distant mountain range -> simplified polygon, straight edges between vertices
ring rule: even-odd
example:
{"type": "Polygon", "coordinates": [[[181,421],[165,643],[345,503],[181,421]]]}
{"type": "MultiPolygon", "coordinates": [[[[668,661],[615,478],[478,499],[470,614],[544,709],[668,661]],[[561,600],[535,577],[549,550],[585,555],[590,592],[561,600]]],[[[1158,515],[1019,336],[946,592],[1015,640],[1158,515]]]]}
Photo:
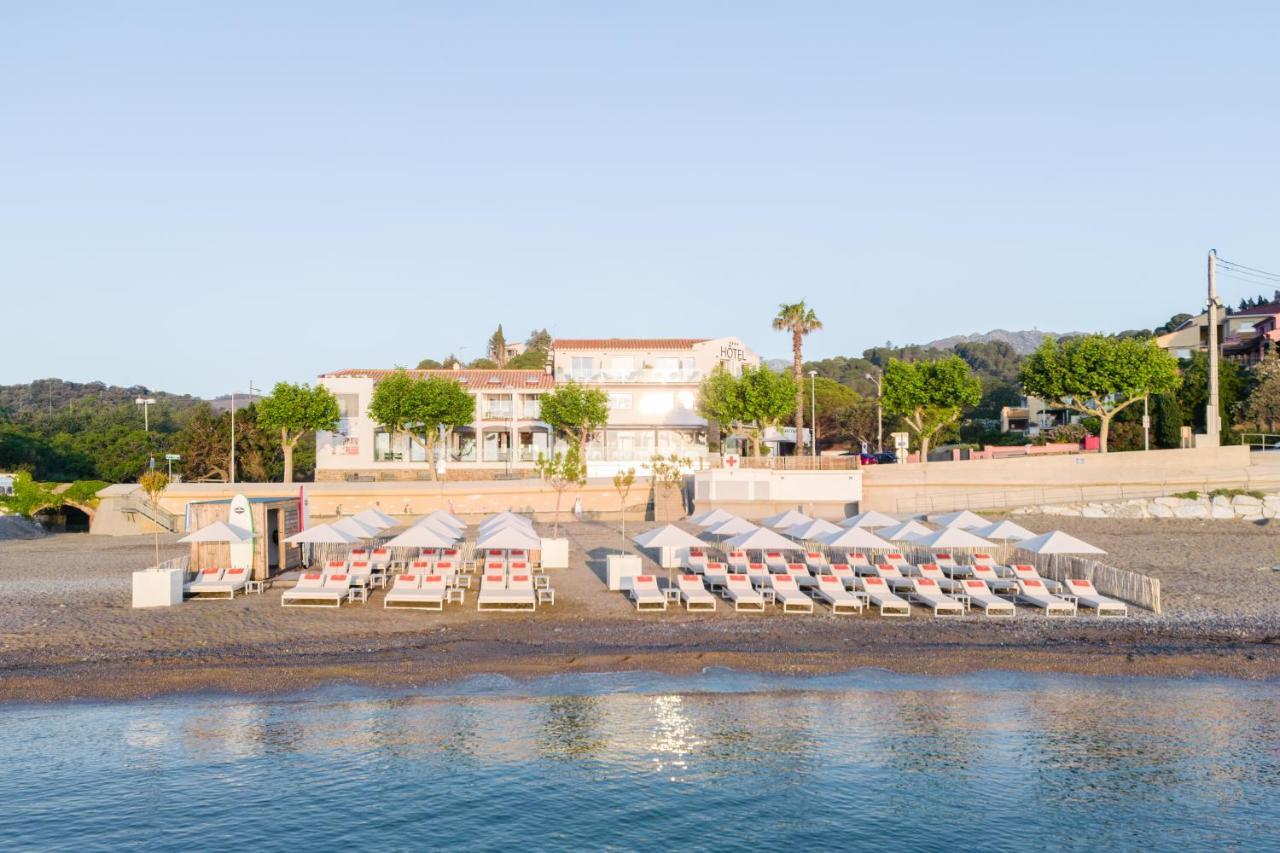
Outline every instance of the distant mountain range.
{"type": "Polygon", "coordinates": [[[1026,355],[1034,351],[1045,338],[1057,338],[1080,334],[1076,332],[1066,333],[1045,332],[1038,330],[1010,331],[1001,328],[984,333],[952,336],[935,340],[922,345],[926,349],[950,349],[961,343],[989,343],[999,341],[1009,344],[1020,354],[1026,355]]]}

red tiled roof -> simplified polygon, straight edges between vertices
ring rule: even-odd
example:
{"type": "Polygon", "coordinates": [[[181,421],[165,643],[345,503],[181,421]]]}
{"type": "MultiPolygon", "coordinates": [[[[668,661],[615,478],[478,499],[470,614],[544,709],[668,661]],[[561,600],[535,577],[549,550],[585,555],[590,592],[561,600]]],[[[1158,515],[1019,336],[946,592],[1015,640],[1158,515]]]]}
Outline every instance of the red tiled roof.
{"type": "Polygon", "coordinates": [[[602,339],[556,339],[552,346],[557,349],[604,349],[608,350],[627,349],[650,350],[673,349],[688,349],[699,343],[706,342],[707,338],[668,338],[664,339],[622,338],[606,338],[602,339]]]}
{"type": "MultiPolygon", "coordinates": [[[[543,370],[466,369],[452,370],[446,369],[424,370],[411,369],[404,371],[413,377],[424,378],[431,377],[453,379],[470,389],[496,388],[507,389],[553,389],[555,385],[554,377],[543,370]]],[[[322,374],[320,378],[363,377],[379,380],[398,372],[390,369],[343,369],[322,374]]]]}

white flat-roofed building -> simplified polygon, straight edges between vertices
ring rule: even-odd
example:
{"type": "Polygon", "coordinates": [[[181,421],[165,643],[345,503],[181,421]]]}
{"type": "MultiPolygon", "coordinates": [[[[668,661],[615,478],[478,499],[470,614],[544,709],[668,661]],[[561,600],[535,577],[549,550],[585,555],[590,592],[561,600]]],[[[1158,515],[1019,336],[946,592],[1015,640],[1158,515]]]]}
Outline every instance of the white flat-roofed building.
{"type": "Polygon", "coordinates": [[[708,453],[707,422],[696,410],[700,383],[720,364],[736,376],[744,365],[758,366],[761,360],[736,337],[713,338],[635,338],[557,339],[552,346],[552,362],[557,385],[572,381],[604,390],[609,398],[609,424],[587,445],[587,458],[590,476],[607,476],[619,469],[630,467],[644,468],[654,454],[675,454],[692,458],[694,467],[704,467],[708,453]]]}
{"type": "MultiPolygon", "coordinates": [[[[533,464],[539,453],[547,453],[552,438],[548,426],[540,420],[540,396],[555,387],[554,376],[542,370],[459,369],[455,370],[408,370],[409,375],[420,377],[433,376],[457,381],[476,398],[475,419],[471,425],[454,430],[449,437],[445,460],[450,479],[481,479],[508,475],[535,476],[533,464]]],[[[337,432],[317,432],[316,480],[368,479],[387,480],[428,478],[431,465],[424,448],[406,435],[391,435],[367,414],[376,382],[396,371],[377,369],[346,369],[320,375],[318,382],[337,396],[341,417],[337,432]]]]}

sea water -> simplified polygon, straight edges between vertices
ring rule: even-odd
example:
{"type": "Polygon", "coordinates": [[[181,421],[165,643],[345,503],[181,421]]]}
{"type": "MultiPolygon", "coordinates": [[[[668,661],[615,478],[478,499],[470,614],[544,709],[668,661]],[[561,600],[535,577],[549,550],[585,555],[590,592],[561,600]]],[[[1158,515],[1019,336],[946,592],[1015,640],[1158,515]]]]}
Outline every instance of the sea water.
{"type": "Polygon", "coordinates": [[[182,697],[125,703],[12,706],[0,709],[0,847],[7,849],[269,850],[572,849],[850,849],[1277,849],[1280,841],[1280,684],[1215,680],[1108,679],[991,673],[931,679],[868,671],[810,679],[715,671],[685,678],[632,673],[560,676],[529,682],[486,676],[426,690],[390,693],[334,687],[282,698],[182,697]]]}

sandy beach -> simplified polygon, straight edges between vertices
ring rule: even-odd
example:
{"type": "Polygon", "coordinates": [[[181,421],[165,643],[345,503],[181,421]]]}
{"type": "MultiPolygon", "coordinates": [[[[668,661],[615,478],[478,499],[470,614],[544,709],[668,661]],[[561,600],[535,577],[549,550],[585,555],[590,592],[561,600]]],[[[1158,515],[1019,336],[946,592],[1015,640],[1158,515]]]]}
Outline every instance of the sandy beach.
{"type": "MultiPolygon", "coordinates": [[[[197,691],[280,692],[337,680],[402,687],[487,671],[528,677],[555,672],[636,669],[681,672],[716,665],[781,672],[813,672],[875,667],[933,675],[981,668],[1114,675],[1277,677],[1280,668],[1280,528],[1242,522],[1043,518],[1029,516],[1018,520],[1034,530],[1064,529],[1109,551],[1108,563],[1157,576],[1162,580],[1167,612],[1161,616],[1135,610],[1128,620],[1104,622],[1091,618],[1052,622],[1028,611],[1006,624],[975,617],[940,623],[917,610],[909,621],[860,616],[743,614],[720,608],[715,614],[637,613],[622,595],[604,590],[603,558],[623,545],[615,527],[600,523],[572,523],[573,566],[551,572],[557,604],[525,615],[477,613],[473,598],[440,614],[384,610],[377,590],[368,604],[313,611],[279,607],[282,587],[228,601],[199,601],[168,609],[132,610],[129,573],[154,561],[151,537],[108,538],[66,533],[33,540],[0,541],[0,701],[124,698],[197,691]]],[[[171,537],[161,543],[162,558],[186,553],[171,537]]]]}

